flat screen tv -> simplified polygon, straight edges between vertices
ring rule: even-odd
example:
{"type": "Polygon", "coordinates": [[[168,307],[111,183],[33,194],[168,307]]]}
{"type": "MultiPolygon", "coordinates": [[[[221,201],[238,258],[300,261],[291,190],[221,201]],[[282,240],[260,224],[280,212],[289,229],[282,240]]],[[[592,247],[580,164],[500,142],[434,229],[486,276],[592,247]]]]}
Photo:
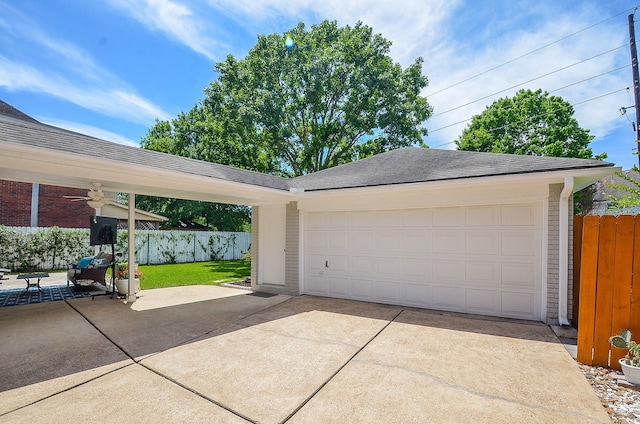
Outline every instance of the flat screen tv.
{"type": "Polygon", "coordinates": [[[117,219],[108,217],[93,217],[92,215],[90,225],[90,245],[112,245],[117,243],[117,219]]]}

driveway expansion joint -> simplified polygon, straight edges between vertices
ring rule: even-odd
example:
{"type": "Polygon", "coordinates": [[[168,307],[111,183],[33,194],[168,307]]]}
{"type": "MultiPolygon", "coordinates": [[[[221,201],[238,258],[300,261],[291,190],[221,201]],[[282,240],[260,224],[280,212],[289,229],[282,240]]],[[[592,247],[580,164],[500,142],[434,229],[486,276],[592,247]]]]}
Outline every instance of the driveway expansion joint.
{"type": "Polygon", "coordinates": [[[346,361],[333,373],[309,396],[294,409],[282,422],[283,424],[287,422],[303,407],[312,399],[317,395],[319,391],[323,389],[330,381],[334,379],[337,374],[343,369],[364,349],[374,340],[393,322],[399,317],[404,310],[400,309],[398,313],[390,320],[364,344],[346,361]]]}

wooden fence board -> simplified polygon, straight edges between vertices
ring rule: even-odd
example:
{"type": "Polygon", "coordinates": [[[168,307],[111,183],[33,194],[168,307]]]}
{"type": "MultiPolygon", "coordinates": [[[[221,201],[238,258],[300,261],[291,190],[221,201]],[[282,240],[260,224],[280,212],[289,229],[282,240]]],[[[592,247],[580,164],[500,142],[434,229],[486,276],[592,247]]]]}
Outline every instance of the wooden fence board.
{"type": "Polygon", "coordinates": [[[634,260],[633,265],[633,269],[632,288],[630,304],[630,324],[629,328],[632,333],[635,341],[640,341],[640,215],[635,215],[635,228],[634,241],[633,256],[634,260]]]}
{"type": "Polygon", "coordinates": [[[609,344],[608,340],[611,334],[612,307],[613,301],[614,266],[615,262],[615,242],[616,220],[616,216],[602,216],[600,222],[598,264],[596,290],[595,330],[594,333],[594,365],[604,366],[608,366],[609,350],[609,344]]]}
{"type": "MultiPolygon", "coordinates": [[[[622,329],[627,328],[631,330],[635,339],[639,339],[640,331],[640,215],[636,216],[605,217],[589,216],[582,218],[582,236],[579,242],[581,246],[578,253],[580,270],[578,328],[578,361],[591,365],[609,366],[619,370],[618,358],[624,355],[625,351],[612,348],[608,342],[609,337],[622,329]]],[[[573,228],[580,228],[578,223],[573,228]]]]}
{"type": "Polygon", "coordinates": [[[599,224],[599,216],[585,216],[583,224],[582,249],[581,251],[582,262],[580,277],[580,306],[578,326],[577,357],[578,361],[590,365],[593,363],[593,344],[595,321],[596,289],[598,254],[599,224]]]}
{"type": "MultiPolygon", "coordinates": [[[[609,335],[618,333],[623,329],[628,329],[630,324],[630,313],[631,289],[633,266],[634,222],[634,216],[620,216],[617,220],[615,239],[615,260],[613,286],[612,311],[612,321],[609,335]]],[[[620,369],[618,361],[626,352],[620,349],[611,349],[610,368],[620,369]]]]}

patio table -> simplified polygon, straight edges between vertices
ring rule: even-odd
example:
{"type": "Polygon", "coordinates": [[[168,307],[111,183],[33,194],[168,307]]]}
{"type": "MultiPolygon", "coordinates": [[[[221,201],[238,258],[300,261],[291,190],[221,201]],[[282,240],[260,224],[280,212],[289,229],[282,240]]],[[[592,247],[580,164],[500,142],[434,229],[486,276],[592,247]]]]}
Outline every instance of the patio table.
{"type": "Polygon", "coordinates": [[[49,277],[49,273],[30,273],[28,274],[21,274],[17,276],[17,279],[24,279],[26,282],[26,288],[25,292],[28,292],[30,287],[32,286],[37,287],[39,291],[42,291],[40,284],[41,279],[44,278],[49,277]],[[37,283],[33,283],[29,280],[33,279],[36,279],[37,277],[37,283]]]}

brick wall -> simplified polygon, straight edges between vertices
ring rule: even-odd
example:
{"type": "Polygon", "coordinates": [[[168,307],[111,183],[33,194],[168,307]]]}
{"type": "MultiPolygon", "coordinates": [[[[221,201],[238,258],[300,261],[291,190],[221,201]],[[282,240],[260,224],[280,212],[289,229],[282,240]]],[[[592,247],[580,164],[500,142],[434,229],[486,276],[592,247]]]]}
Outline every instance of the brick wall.
{"type": "MultiPolygon", "coordinates": [[[[64,195],[79,196],[86,195],[87,190],[45,185],[39,185],[38,227],[48,227],[55,226],[67,228],[89,228],[89,218],[96,211],[90,207],[83,201],[73,202],[69,199],[65,199],[64,195]]],[[[0,185],[0,225],[13,226],[31,226],[31,214],[32,184],[1,180],[0,185]]]]}
{"type": "Polygon", "coordinates": [[[548,239],[547,262],[547,323],[554,324],[558,322],[559,271],[559,201],[561,192],[563,188],[563,184],[551,184],[549,188],[548,209],[548,239]]]}
{"type": "Polygon", "coordinates": [[[300,262],[299,253],[300,227],[300,213],[297,207],[297,202],[290,202],[286,207],[286,234],[285,267],[285,288],[286,294],[292,295],[296,295],[300,294],[300,285],[299,270],[300,262]]]}
{"type": "Polygon", "coordinates": [[[31,197],[32,187],[30,183],[25,183],[10,181],[0,180],[0,225],[11,226],[30,226],[31,197]]]}

